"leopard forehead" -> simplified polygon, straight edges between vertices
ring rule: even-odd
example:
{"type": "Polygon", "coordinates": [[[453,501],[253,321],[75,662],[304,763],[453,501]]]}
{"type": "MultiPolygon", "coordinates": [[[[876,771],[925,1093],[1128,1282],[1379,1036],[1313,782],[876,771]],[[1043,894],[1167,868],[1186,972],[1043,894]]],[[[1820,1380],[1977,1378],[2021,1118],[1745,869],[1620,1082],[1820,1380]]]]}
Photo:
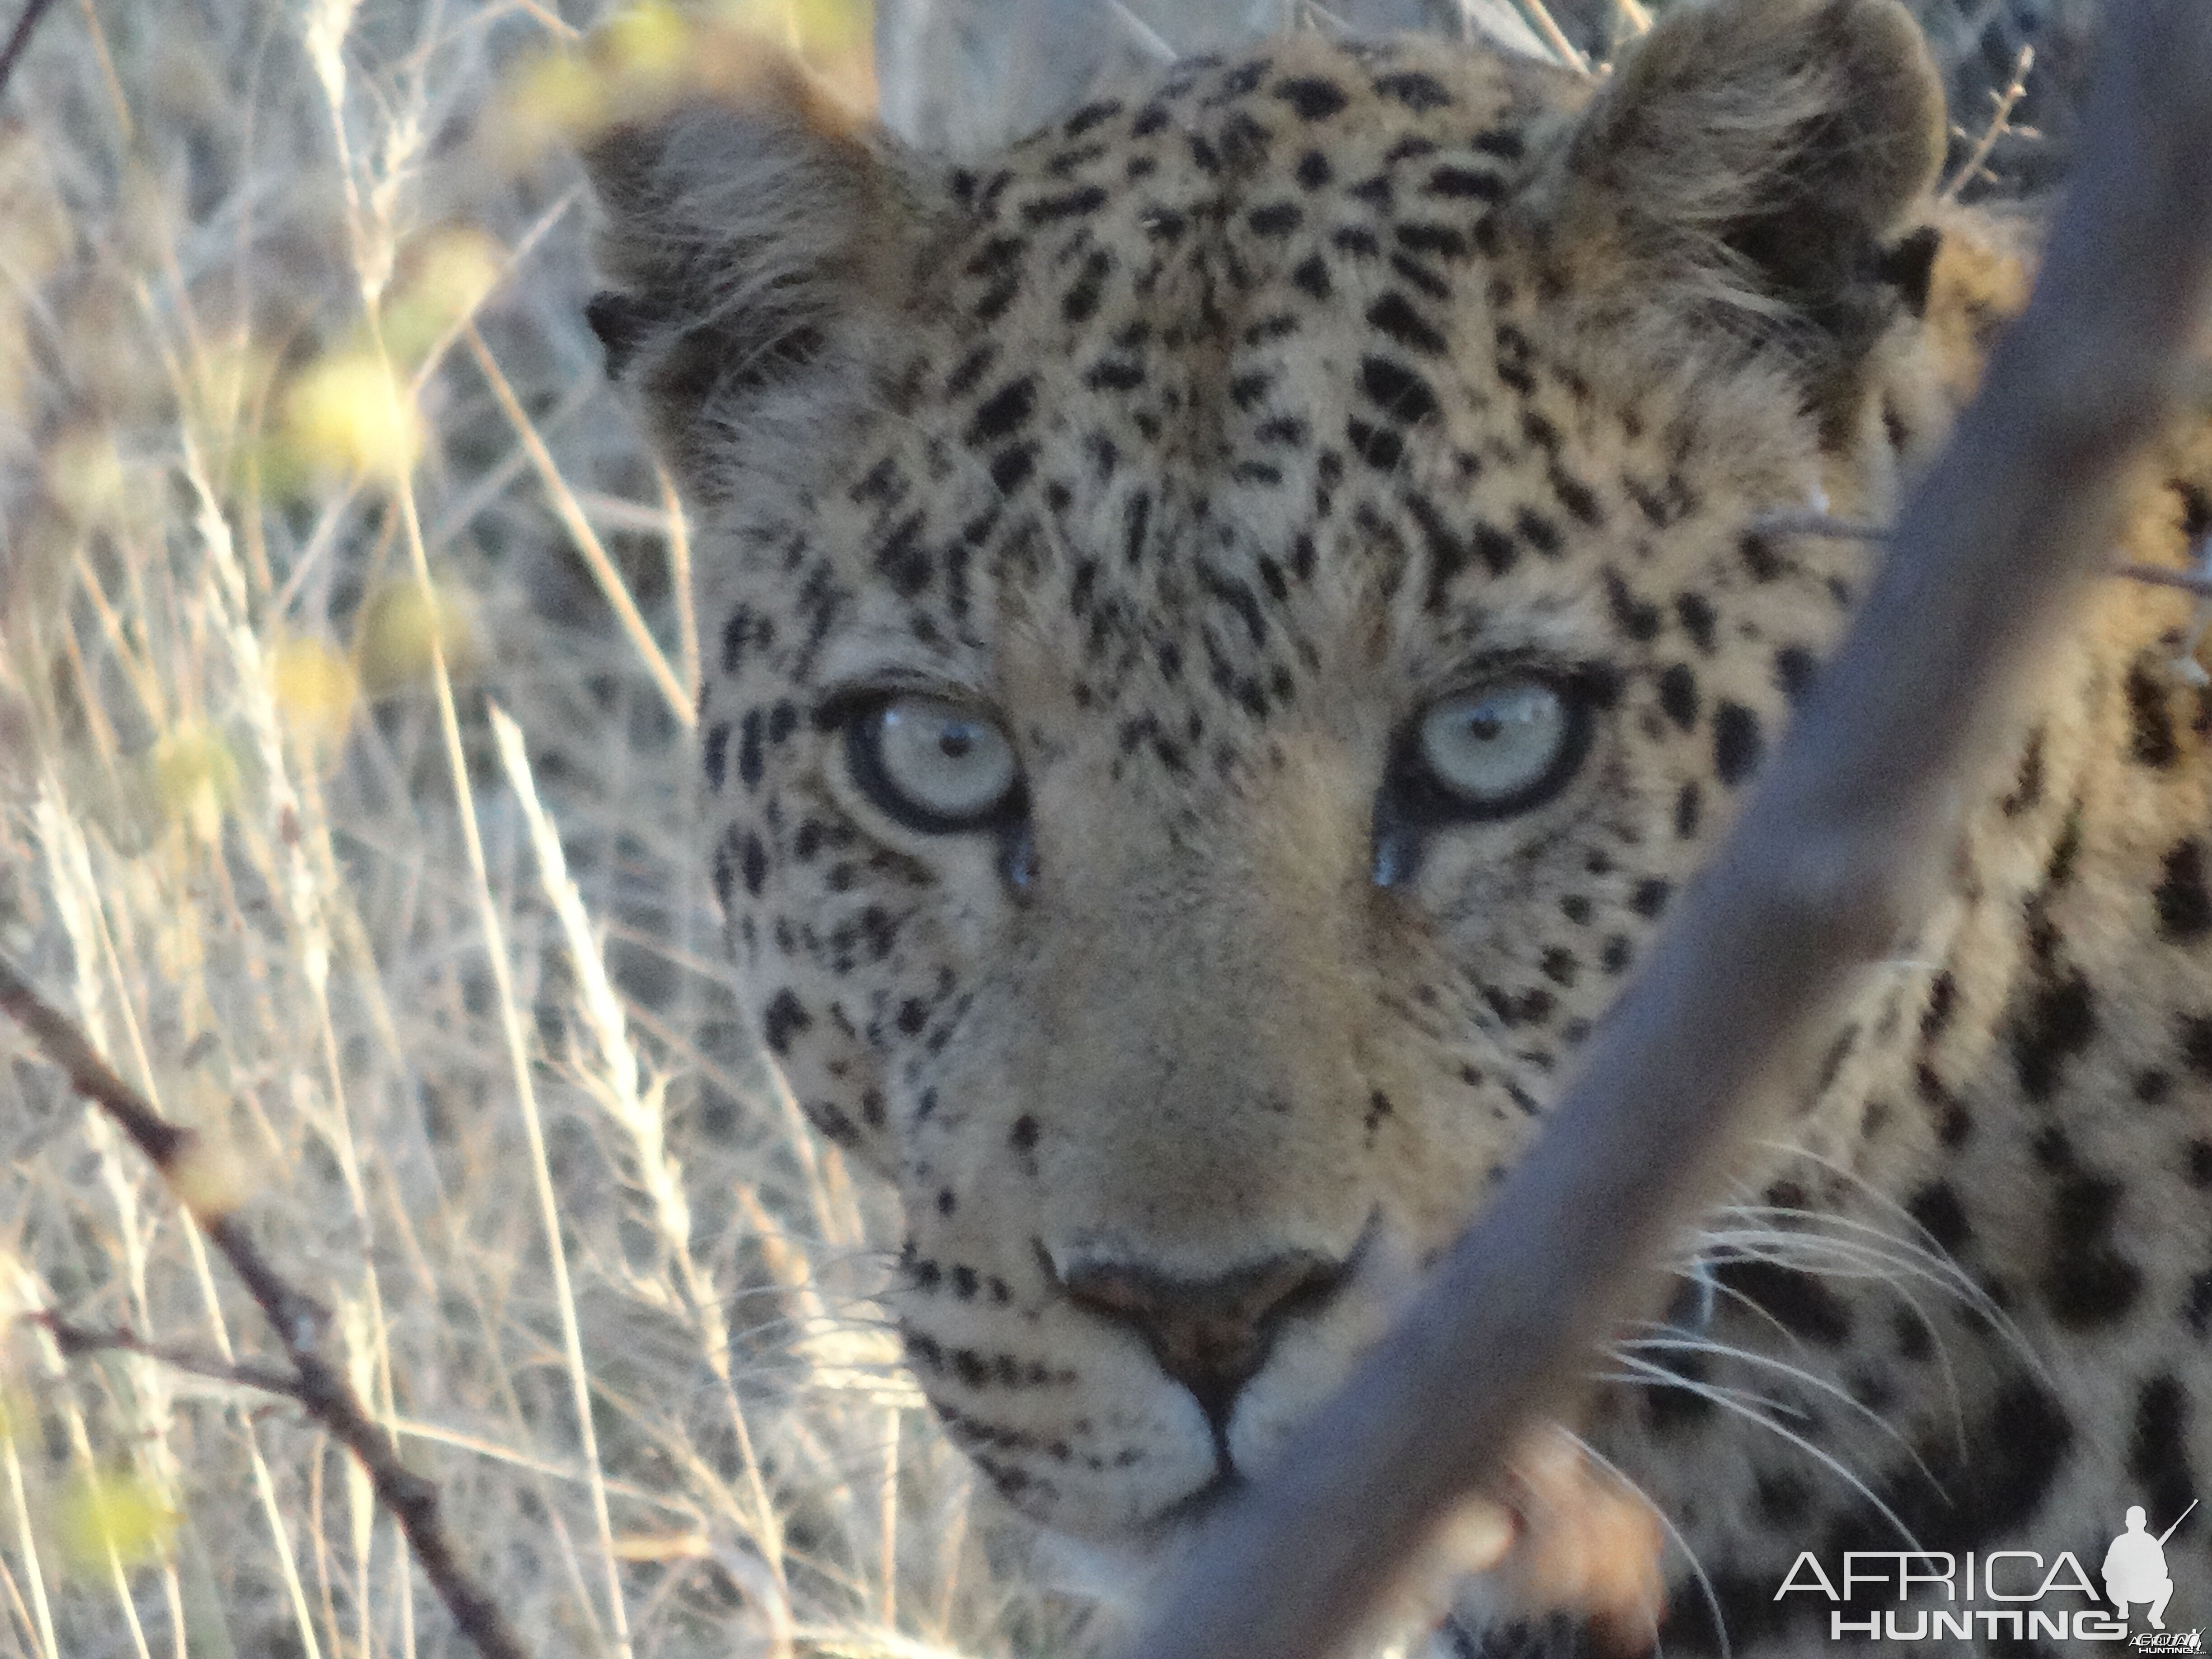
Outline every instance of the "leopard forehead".
{"type": "MultiPolygon", "coordinates": [[[[1216,774],[1236,764],[1236,732],[1297,702],[1301,687],[1395,679],[1434,690],[1476,661],[1521,653],[1570,659],[1650,639],[1650,617],[1680,594],[1698,635],[1717,626],[1692,586],[1749,589],[1734,541],[1678,527],[1818,491],[1821,466],[1802,389],[1761,364],[1714,369],[1681,333],[1615,304],[1618,289],[1513,219],[1554,130],[1587,100],[1584,82],[1508,58],[1419,42],[1354,48],[1304,34],[1241,62],[1188,65],[1158,89],[1091,104],[991,167],[956,171],[943,184],[953,208],[923,246],[859,431],[781,512],[761,510],[741,538],[777,569],[806,568],[809,649],[783,661],[794,681],[823,688],[890,670],[1033,713],[1115,714],[1124,744],[1177,774],[1206,754],[1216,774]]],[[[1349,742],[1376,735],[1340,704],[1349,742]]]]}

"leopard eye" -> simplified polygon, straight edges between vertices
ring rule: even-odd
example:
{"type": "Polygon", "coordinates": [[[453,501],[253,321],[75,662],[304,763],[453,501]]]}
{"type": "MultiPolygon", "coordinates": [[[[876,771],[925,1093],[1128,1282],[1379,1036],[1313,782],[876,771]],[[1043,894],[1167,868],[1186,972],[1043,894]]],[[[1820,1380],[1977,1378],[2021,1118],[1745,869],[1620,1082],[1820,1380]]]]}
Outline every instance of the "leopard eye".
{"type": "Polygon", "coordinates": [[[1523,675],[1501,679],[1441,699],[1423,713],[1414,735],[1414,758],[1445,807],[1466,817],[1500,817],[1528,810],[1556,793],[1575,772],[1588,743],[1588,711],[1571,692],[1546,678],[1523,675]]]}
{"type": "Polygon", "coordinates": [[[856,713],[846,724],[847,744],[854,775],[861,789],[882,810],[910,827],[931,833],[951,834],[994,827],[1020,811],[1021,779],[1012,746],[1001,727],[988,716],[949,699],[907,693],[872,703],[856,713]]]}

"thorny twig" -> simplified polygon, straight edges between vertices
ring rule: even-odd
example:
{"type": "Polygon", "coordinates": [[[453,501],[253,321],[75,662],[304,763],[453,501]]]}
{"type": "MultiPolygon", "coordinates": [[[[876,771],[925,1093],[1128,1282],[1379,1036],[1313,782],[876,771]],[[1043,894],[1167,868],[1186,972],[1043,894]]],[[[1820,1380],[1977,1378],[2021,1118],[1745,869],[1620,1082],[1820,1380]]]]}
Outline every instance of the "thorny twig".
{"type": "Polygon", "coordinates": [[[394,1516],[417,1563],[465,1636],[485,1659],[527,1659],[526,1650],[498,1605],[463,1565],[441,1516],[436,1485],[406,1468],[391,1437],[369,1417],[342,1370],[323,1357],[320,1345],[330,1320],[325,1309],[290,1285],[266,1259],[236,1212],[209,1199],[189,1170],[198,1137],[169,1121],[104,1061],[74,1022],[44,1000],[11,963],[0,957],[0,1006],[28,1032],[45,1057],[64,1073],[77,1092],[105,1110],[155,1164],[179,1200],[240,1279],[281,1341],[295,1372],[295,1380],[273,1390],[297,1401],[314,1420],[350,1450],[369,1476],[376,1498],[394,1516]]]}
{"type": "Polygon", "coordinates": [[[1572,1407],[1595,1349],[1653,1287],[1650,1264],[1673,1257],[1683,1231],[1720,1192],[1768,1085],[1926,902],[1954,831],[1963,780],[1978,776],[1995,754],[2010,704],[2099,567],[2130,459],[2185,398],[2177,367],[2212,295],[2212,9],[2201,0],[2143,0],[2111,13],[2076,183],[2057,222],[2028,312],[2001,343],[1950,447],[1912,494],[1856,624],[1767,767],[1742,816],[1582,1057],[1580,1074],[1526,1158],[1341,1392],[1306,1423],[1279,1466],[1194,1549],[1124,1653],[1143,1659],[1314,1659],[1343,1651],[1455,1505],[1498,1486],[1506,1456],[1540,1415],[1572,1407]]]}
{"type": "Polygon", "coordinates": [[[2008,129],[2011,114],[2023,95],[2035,60],[2033,45],[2022,46],[2016,63],[2014,75],[2005,91],[1997,96],[1994,113],[1974,148],[1940,192],[1940,200],[1954,200],[1963,188],[1980,173],[1996,143],[2008,129]]]}

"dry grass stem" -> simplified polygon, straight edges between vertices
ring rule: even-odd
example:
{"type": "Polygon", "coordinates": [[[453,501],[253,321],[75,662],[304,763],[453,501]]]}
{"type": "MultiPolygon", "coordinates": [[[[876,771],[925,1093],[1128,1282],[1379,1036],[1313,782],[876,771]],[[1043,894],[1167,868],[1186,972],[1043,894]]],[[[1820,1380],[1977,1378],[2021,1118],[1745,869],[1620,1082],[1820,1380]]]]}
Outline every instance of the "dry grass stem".
{"type": "Polygon", "coordinates": [[[696,691],[686,679],[696,680],[696,634],[690,640],[684,676],[672,666],[630,595],[628,587],[480,335],[471,326],[465,337],[474,360],[515,430],[544,488],[629,638],[681,725],[689,727],[696,723],[696,691]]]}

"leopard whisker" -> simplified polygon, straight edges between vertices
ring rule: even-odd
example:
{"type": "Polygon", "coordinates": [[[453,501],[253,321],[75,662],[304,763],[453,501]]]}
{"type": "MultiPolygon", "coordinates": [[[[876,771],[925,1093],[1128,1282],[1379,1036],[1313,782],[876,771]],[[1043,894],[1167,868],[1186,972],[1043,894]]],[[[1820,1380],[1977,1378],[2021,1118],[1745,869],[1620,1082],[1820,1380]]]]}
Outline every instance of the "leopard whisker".
{"type": "MultiPolygon", "coordinates": [[[[1898,1218],[1925,1246],[1913,1244],[1863,1219],[1831,1213],[1819,1217],[1820,1226],[1863,1231],[1889,1241],[1942,1267],[1960,1291],[1962,1302],[1990,1322],[2009,1349],[2046,1388],[2057,1386],[2045,1360],[2033,1348],[2014,1319],[1963,1268],[1921,1221],[1896,1199],[1878,1190],[1862,1176],[1826,1155],[1784,1143],[1766,1142],[1768,1147],[1804,1158],[1845,1182],[1876,1207],[1898,1218]]],[[[1802,1213],[1782,1210],[1781,1214],[1802,1213]]]]}
{"type": "MultiPolygon", "coordinates": [[[[1889,1289],[1910,1312],[1929,1340],[1931,1350],[1942,1376],[1952,1419],[1954,1440],[1963,1454],[1966,1443],[1966,1425],[1963,1402],[1956,1372],[1948,1347],[1945,1343],[1942,1328],[1904,1286],[1892,1280],[1889,1289]]],[[[1766,1309],[1725,1286],[1717,1286],[1748,1310],[1757,1313],[1797,1340],[1766,1309]]]]}
{"type": "Polygon", "coordinates": [[[1648,1375],[1639,1378],[1602,1374],[1598,1380],[1619,1382],[1654,1382],[1700,1395],[1706,1389],[1726,1395],[1740,1402],[1766,1408],[1783,1415],[1800,1417],[1806,1415],[1802,1409],[1782,1400],[1762,1395],[1755,1391],[1683,1376],[1655,1360],[1642,1359],[1621,1351],[1624,1345],[1617,1345],[1610,1352],[1610,1357],[1624,1364],[1635,1363],[1646,1368],[1648,1375]]]}
{"type": "Polygon", "coordinates": [[[1770,1262],[1829,1278],[1849,1279],[1914,1279],[1937,1288],[1982,1312],[1985,1294],[1952,1264],[1875,1231],[1866,1239],[1834,1237],[1814,1220],[1802,1229],[1754,1226],[1708,1231],[1701,1236],[1701,1255],[1770,1262]]]}
{"type": "Polygon", "coordinates": [[[1600,1381],[1631,1383],[1655,1382],[1681,1388],[1764,1429],[1818,1462],[1865,1500],[1912,1550],[1924,1549],[1914,1533],[1878,1494],[1839,1460],[1805,1437],[1746,1404],[1736,1390],[1683,1379],[1664,1367],[1632,1355],[1615,1355],[1643,1376],[1604,1375],[1600,1381]]]}
{"type": "Polygon", "coordinates": [[[1804,1368],[1753,1350],[1698,1338],[1655,1336],[1630,1339],[1614,1345],[1613,1352],[1711,1354],[1732,1359],[1745,1365],[1765,1370],[1810,1388],[1837,1401],[1870,1424],[1907,1454],[1923,1475],[1941,1492],[1941,1486],[1917,1452],[1891,1423],[1840,1385],[1804,1368]]]}
{"type": "MultiPolygon", "coordinates": [[[[1858,1231],[1870,1232],[1877,1243],[1869,1245],[1820,1236],[1817,1231],[1752,1229],[1744,1234],[1707,1235],[1719,1243],[1725,1257],[1775,1261],[1788,1267],[1827,1278],[1881,1278],[1927,1336],[1942,1378],[1956,1441],[1963,1449],[1966,1432],[1964,1409],[1956,1370],[1942,1328],[1909,1289],[1908,1280],[1919,1279],[2007,1330],[2008,1345],[2017,1349],[2024,1345],[1978,1285],[1964,1279],[1955,1264],[1863,1224],[1845,1224],[1841,1218],[1824,1218],[1858,1231]],[[1837,1266],[1835,1258],[1858,1255],[1887,1266],[1887,1272],[1837,1266]],[[1766,1248],[1779,1241],[1801,1248],[1781,1251],[1766,1248]],[[1893,1247],[1903,1259],[1887,1253],[1893,1247]]],[[[1735,1300],[1781,1328],[1767,1309],[1739,1296],[1735,1300]]],[[[1709,1286],[1707,1295],[1724,1288],[1700,1272],[1697,1281],[1709,1286]]],[[[1708,1253],[1701,1251],[1698,1266],[1704,1267],[1708,1253]]]]}

